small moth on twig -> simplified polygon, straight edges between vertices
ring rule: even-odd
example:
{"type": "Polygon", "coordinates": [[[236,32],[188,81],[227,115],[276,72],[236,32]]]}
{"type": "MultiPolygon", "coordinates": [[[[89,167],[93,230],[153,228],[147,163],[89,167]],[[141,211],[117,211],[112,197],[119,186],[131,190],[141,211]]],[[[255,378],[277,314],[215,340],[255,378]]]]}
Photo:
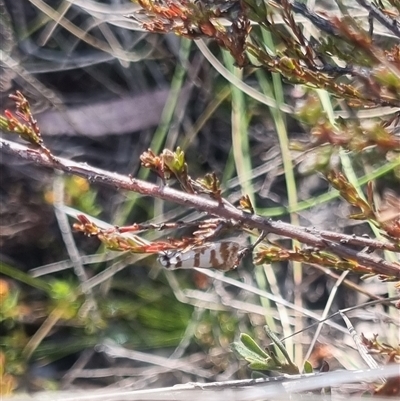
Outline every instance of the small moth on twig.
{"type": "Polygon", "coordinates": [[[237,242],[229,241],[220,241],[222,242],[206,243],[200,246],[194,247],[187,250],[167,251],[160,253],[158,260],[161,265],[169,270],[182,269],[189,269],[197,267],[202,268],[212,268],[224,271],[227,271],[235,268],[240,261],[240,251],[241,247],[237,242]]]}

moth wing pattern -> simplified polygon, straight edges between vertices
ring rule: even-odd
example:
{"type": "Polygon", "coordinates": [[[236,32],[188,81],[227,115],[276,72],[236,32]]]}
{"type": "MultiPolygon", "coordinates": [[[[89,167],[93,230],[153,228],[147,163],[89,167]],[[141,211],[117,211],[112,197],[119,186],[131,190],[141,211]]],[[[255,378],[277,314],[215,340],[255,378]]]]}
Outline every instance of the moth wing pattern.
{"type": "Polygon", "coordinates": [[[200,246],[191,248],[185,251],[168,251],[160,253],[158,260],[161,265],[169,270],[182,269],[189,269],[197,267],[202,268],[212,268],[224,271],[230,270],[234,268],[238,259],[238,254],[241,248],[239,243],[232,241],[218,241],[220,242],[207,243],[200,246]]]}

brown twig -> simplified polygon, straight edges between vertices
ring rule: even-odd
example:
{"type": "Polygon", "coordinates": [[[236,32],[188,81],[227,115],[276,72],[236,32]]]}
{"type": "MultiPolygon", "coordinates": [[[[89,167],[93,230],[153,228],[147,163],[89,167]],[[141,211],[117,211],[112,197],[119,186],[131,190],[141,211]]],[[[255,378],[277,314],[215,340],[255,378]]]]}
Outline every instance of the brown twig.
{"type": "Polygon", "coordinates": [[[377,20],[396,36],[400,39],[400,31],[397,20],[391,18],[387,15],[379,8],[372,3],[364,0],[356,0],[358,4],[364,8],[369,12],[371,16],[377,20]]]}
{"type": "MultiPolygon", "coordinates": [[[[235,220],[244,227],[262,230],[268,233],[276,234],[280,236],[298,240],[303,244],[320,249],[327,249],[342,258],[356,260],[359,264],[373,268],[376,273],[400,279],[400,265],[390,263],[380,258],[356,251],[344,245],[351,243],[350,239],[343,234],[337,242],[332,239],[338,234],[324,232],[324,237],[316,230],[306,230],[281,221],[274,221],[255,214],[250,214],[231,207],[227,208],[223,203],[194,194],[187,193],[164,186],[160,186],[130,177],[102,170],[84,163],[77,163],[68,159],[48,157],[47,153],[30,149],[26,146],[6,140],[0,139],[0,150],[18,157],[35,163],[44,167],[55,169],[83,177],[94,183],[99,183],[119,189],[123,189],[139,193],[143,195],[161,199],[206,212],[210,215],[235,220]],[[332,238],[327,241],[327,237],[332,238]]],[[[369,247],[374,247],[370,239],[359,237],[352,237],[352,240],[369,247]]],[[[380,244],[379,249],[383,249],[399,251],[398,247],[391,243],[380,244]]]]}

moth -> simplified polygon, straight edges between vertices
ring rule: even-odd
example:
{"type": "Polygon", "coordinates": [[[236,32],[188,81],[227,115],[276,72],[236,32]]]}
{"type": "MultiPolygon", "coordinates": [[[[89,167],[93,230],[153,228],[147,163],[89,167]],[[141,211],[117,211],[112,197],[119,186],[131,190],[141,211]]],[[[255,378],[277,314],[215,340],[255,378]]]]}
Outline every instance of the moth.
{"type": "Polygon", "coordinates": [[[237,242],[229,241],[219,241],[221,242],[208,243],[181,251],[167,251],[160,253],[158,260],[160,264],[168,270],[183,269],[189,269],[197,267],[202,268],[211,268],[223,271],[227,271],[235,268],[240,260],[239,255],[241,247],[237,242]]]}

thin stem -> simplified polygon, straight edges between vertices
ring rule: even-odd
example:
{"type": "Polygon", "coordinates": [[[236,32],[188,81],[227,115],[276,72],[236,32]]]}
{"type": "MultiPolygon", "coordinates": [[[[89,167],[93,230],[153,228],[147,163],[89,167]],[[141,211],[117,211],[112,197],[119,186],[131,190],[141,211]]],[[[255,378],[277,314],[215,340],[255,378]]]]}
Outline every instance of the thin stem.
{"type": "MultiPolygon", "coordinates": [[[[108,172],[91,166],[85,163],[78,163],[62,158],[50,158],[44,153],[4,139],[0,139],[0,150],[26,160],[31,161],[41,166],[58,170],[83,177],[92,182],[130,191],[176,203],[186,207],[191,207],[211,215],[234,220],[245,227],[259,230],[298,240],[303,244],[322,249],[326,249],[340,257],[353,260],[362,265],[374,268],[376,273],[385,275],[400,279],[400,266],[378,258],[352,249],[342,244],[351,244],[351,239],[347,242],[341,240],[337,243],[331,240],[323,239],[317,230],[309,230],[280,221],[274,221],[255,214],[249,214],[232,207],[227,208],[223,203],[194,194],[187,193],[164,186],[160,186],[130,177],[108,172]]],[[[354,237],[358,242],[362,241],[363,237],[354,237]]],[[[399,250],[398,246],[392,244],[397,251],[399,250]]]]}

